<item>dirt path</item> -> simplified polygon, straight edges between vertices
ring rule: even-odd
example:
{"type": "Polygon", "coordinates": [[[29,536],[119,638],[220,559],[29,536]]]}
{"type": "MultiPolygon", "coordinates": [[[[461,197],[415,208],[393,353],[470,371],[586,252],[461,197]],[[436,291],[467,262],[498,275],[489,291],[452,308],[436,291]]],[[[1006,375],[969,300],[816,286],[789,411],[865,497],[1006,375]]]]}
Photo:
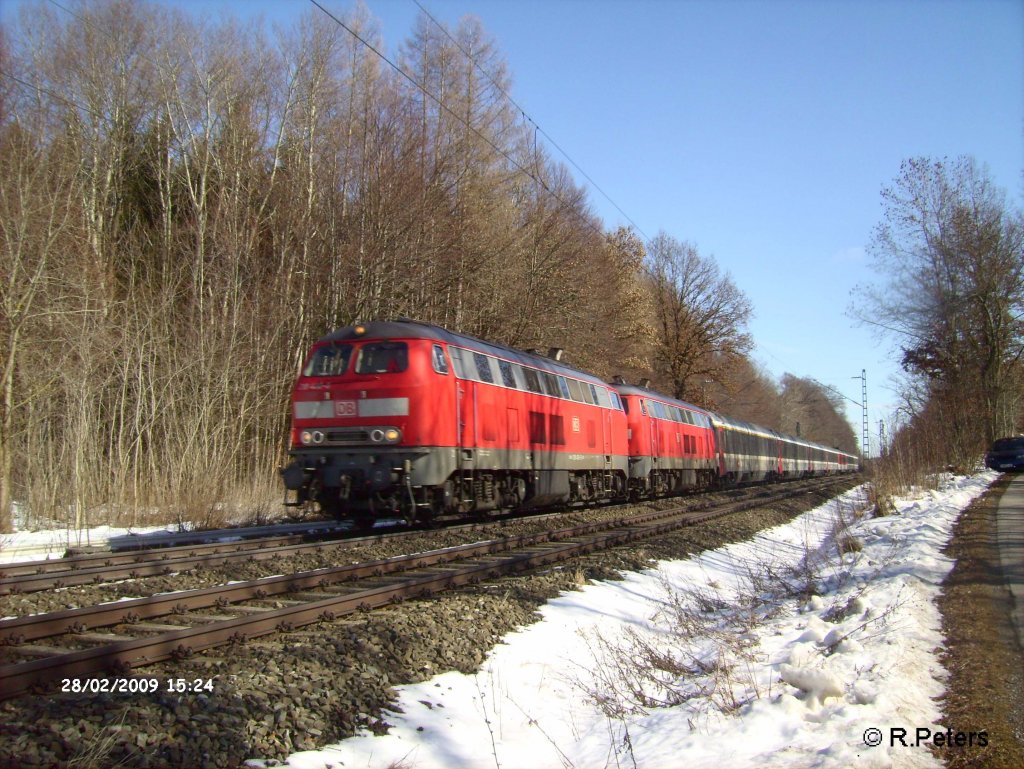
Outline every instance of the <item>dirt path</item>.
{"type": "Polygon", "coordinates": [[[999,501],[1013,477],[1005,475],[960,516],[946,554],[958,562],[944,583],[939,605],[943,616],[943,631],[948,641],[943,663],[950,674],[946,695],[942,703],[947,725],[958,732],[986,732],[988,745],[943,750],[942,755],[948,767],[1024,767],[1024,655],[1011,620],[1013,599],[1004,579],[997,542],[997,512],[999,501]]]}

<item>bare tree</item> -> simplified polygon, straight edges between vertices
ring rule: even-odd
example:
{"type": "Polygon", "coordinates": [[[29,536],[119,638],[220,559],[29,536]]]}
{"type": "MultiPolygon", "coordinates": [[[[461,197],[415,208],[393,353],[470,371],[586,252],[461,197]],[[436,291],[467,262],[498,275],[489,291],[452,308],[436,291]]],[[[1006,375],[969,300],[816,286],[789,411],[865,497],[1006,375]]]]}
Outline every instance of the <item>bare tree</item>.
{"type": "Polygon", "coordinates": [[[694,245],[681,242],[662,232],[651,241],[648,250],[648,264],[657,330],[654,358],[656,371],[671,388],[674,397],[693,400],[700,395],[704,380],[723,379],[733,365],[752,349],[752,339],[744,329],[752,313],[750,302],[728,275],[722,275],[714,258],[702,256],[694,245]]]}
{"type": "Polygon", "coordinates": [[[857,441],[852,427],[845,417],[841,397],[814,380],[797,377],[791,374],[785,374],[782,379],[781,405],[782,429],[786,432],[799,435],[853,453],[857,452],[857,441]]]}
{"type": "Polygon", "coordinates": [[[971,158],[963,156],[953,161],[916,158],[905,161],[894,184],[882,191],[886,219],[877,226],[870,251],[880,284],[859,289],[862,310],[854,311],[855,316],[898,336],[904,370],[928,382],[930,395],[945,412],[954,429],[950,447],[958,462],[966,462],[983,443],[1013,431],[1020,420],[1022,357],[1024,353],[1024,215],[1007,207],[1004,193],[993,185],[986,171],[971,158]],[[978,415],[965,405],[980,403],[978,415]]]}

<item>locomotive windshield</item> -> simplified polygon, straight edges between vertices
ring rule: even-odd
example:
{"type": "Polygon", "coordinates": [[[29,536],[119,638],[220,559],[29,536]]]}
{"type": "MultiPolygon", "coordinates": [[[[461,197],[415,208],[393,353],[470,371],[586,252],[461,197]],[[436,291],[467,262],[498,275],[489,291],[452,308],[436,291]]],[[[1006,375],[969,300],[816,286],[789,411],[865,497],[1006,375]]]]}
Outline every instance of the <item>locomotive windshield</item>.
{"type": "Polygon", "coordinates": [[[403,342],[380,342],[362,344],[358,354],[356,364],[356,374],[363,374],[399,373],[405,371],[408,366],[408,353],[407,344],[403,342]]]}
{"type": "Polygon", "coordinates": [[[303,371],[303,376],[312,377],[339,376],[343,374],[347,368],[352,351],[352,344],[329,344],[318,348],[303,371]]]}

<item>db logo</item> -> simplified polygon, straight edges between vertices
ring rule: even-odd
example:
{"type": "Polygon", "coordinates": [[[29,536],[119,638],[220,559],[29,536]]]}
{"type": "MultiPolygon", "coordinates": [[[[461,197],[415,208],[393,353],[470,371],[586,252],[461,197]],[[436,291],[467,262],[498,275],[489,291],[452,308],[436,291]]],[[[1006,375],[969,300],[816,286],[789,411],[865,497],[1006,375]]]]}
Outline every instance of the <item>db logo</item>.
{"type": "Polygon", "coordinates": [[[336,401],[335,406],[335,412],[337,417],[343,417],[356,416],[357,412],[356,401],[336,401]]]}

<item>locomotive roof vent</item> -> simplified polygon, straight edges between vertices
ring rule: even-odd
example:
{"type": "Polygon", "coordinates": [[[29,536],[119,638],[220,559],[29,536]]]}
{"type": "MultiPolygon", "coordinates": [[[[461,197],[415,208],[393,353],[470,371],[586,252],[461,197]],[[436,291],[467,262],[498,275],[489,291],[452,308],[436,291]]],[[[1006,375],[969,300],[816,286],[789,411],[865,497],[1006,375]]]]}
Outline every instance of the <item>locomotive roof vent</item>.
{"type": "Polygon", "coordinates": [[[555,361],[561,361],[564,350],[558,347],[550,347],[548,353],[548,357],[555,361]]]}
{"type": "Polygon", "coordinates": [[[623,376],[619,375],[614,375],[612,379],[612,383],[616,385],[625,385],[626,381],[623,376]]]}
{"type": "Polygon", "coordinates": [[[645,377],[639,380],[638,386],[642,388],[649,388],[651,380],[645,377]]]}

